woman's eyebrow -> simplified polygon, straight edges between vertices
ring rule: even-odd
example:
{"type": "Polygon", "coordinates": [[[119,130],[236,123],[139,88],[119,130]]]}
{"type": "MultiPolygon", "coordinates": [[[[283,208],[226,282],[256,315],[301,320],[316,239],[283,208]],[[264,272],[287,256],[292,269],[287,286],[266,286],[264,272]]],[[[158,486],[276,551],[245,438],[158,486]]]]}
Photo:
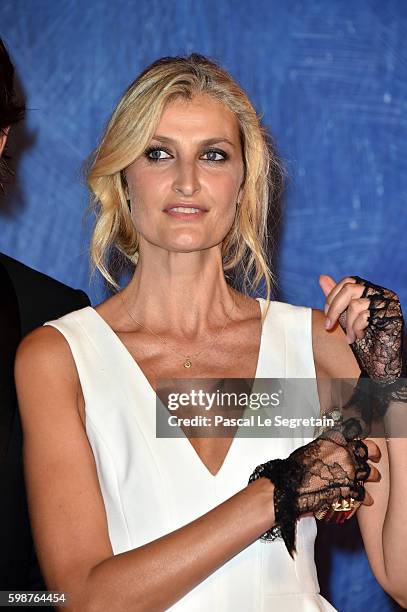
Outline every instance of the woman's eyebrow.
{"type": "MultiPolygon", "coordinates": [[[[198,143],[205,146],[208,145],[217,144],[223,142],[227,143],[233,147],[236,145],[230,140],[223,136],[219,136],[221,137],[216,137],[208,139],[203,140],[198,143]]],[[[179,142],[178,140],[174,139],[161,135],[156,135],[152,136],[152,140],[156,140],[162,142],[173,143],[178,144],[179,142]]]]}

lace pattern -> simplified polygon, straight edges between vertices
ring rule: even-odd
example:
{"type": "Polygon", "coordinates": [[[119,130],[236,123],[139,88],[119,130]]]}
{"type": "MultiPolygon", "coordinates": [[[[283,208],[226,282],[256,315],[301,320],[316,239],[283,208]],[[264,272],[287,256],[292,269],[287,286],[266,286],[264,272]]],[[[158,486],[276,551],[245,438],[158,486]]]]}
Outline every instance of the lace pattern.
{"type": "MultiPolygon", "coordinates": [[[[406,345],[404,331],[404,320],[399,299],[396,293],[354,275],[355,281],[365,287],[361,297],[369,299],[369,324],[362,339],[356,339],[351,348],[358,362],[361,372],[360,379],[353,395],[346,406],[359,414],[362,421],[363,437],[369,435],[372,421],[384,416],[391,402],[407,402],[407,362],[406,345]],[[370,379],[368,385],[364,379],[370,379]]],[[[344,321],[340,319],[340,324],[344,329],[344,321]]]]}
{"type": "Polygon", "coordinates": [[[287,459],[276,459],[257,466],[250,478],[249,483],[261,477],[268,477],[274,484],[275,525],[262,535],[260,539],[272,541],[281,536],[291,557],[295,551],[296,521],[300,516],[328,508],[333,502],[350,497],[363,501],[365,492],[361,483],[369,476],[370,468],[367,462],[367,449],[363,442],[350,438],[356,432],[348,426],[338,425],[330,429],[308,444],[295,450],[287,459]]]}
{"type": "MultiPolygon", "coordinates": [[[[364,482],[369,478],[368,449],[361,439],[369,434],[371,421],[374,417],[383,415],[390,401],[407,401],[407,360],[403,350],[403,339],[404,321],[399,300],[395,293],[358,277],[354,277],[357,283],[364,285],[363,298],[368,298],[370,315],[363,339],[356,339],[351,346],[361,370],[361,375],[353,395],[344,408],[349,408],[347,419],[343,419],[343,414],[339,417],[335,408],[331,411],[336,413],[337,425],[324,431],[312,442],[295,450],[287,459],[277,459],[258,466],[250,477],[249,483],[261,477],[268,477],[274,485],[275,524],[261,536],[261,541],[272,541],[280,537],[284,540],[287,549],[292,558],[295,551],[296,521],[303,515],[328,509],[334,502],[351,497],[361,503],[365,496],[364,482]],[[374,386],[374,397],[363,388],[363,381],[370,378],[369,384],[374,386]]],[[[346,328],[346,311],[339,319],[342,329],[346,328]]]]}
{"type": "Polygon", "coordinates": [[[369,309],[370,313],[368,326],[362,339],[356,339],[351,347],[359,364],[362,374],[372,379],[380,386],[386,386],[392,384],[405,374],[406,364],[403,358],[403,339],[404,321],[398,296],[392,291],[369,282],[359,277],[354,276],[357,283],[364,285],[364,290],[361,297],[369,299],[369,309]]]}

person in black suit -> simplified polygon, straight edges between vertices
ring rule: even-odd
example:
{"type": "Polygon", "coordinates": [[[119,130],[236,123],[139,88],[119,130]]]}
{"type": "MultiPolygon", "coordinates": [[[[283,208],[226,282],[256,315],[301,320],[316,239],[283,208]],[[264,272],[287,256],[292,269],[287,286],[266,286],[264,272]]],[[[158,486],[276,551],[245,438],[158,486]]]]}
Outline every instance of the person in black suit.
{"type": "MultiPolygon", "coordinates": [[[[23,336],[48,320],[57,318],[71,311],[90,305],[88,297],[83,291],[73,289],[27,266],[0,252],[0,430],[0,590],[46,590],[35,556],[29,522],[22,464],[22,437],[20,420],[16,402],[13,368],[16,349],[23,336]]],[[[4,44],[0,38],[0,190],[4,191],[4,180],[8,172],[7,159],[3,154],[10,127],[24,117],[24,105],[16,99],[13,81],[14,69],[4,44]]]]}

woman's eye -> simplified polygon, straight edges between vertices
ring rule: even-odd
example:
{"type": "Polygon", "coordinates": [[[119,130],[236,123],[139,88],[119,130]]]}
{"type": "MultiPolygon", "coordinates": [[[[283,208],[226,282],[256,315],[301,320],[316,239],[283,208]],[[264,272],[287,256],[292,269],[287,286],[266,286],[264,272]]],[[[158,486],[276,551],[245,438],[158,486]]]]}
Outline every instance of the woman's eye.
{"type": "Polygon", "coordinates": [[[145,151],[145,155],[149,161],[159,161],[164,159],[168,159],[169,155],[170,156],[168,152],[164,149],[156,147],[151,147],[145,151]],[[163,157],[162,158],[161,153],[165,153],[168,157],[163,157]]]}
{"type": "MultiPolygon", "coordinates": [[[[145,155],[148,160],[154,162],[163,161],[171,158],[171,153],[167,150],[163,148],[159,147],[150,147],[145,151],[145,155]]],[[[225,161],[228,157],[227,153],[223,151],[214,149],[211,149],[202,154],[206,157],[206,161],[213,162],[220,162],[225,161]]]]}
{"type": "Polygon", "coordinates": [[[209,155],[208,161],[212,161],[216,162],[220,161],[224,161],[227,159],[227,155],[225,152],[218,150],[212,149],[205,152],[204,155],[209,155]],[[217,158],[215,156],[221,156],[217,158]]]}

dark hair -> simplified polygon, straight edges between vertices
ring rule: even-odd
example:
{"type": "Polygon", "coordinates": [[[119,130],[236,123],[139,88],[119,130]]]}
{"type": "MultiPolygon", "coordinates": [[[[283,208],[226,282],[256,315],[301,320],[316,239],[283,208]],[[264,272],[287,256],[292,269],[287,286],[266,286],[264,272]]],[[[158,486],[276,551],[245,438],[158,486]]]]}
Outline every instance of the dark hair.
{"type": "Polygon", "coordinates": [[[25,106],[23,102],[17,99],[14,88],[14,68],[10,60],[10,57],[2,40],[0,37],[0,129],[3,130],[12,124],[16,123],[24,117],[25,110],[25,106]]]}
{"type": "MultiPolygon", "coordinates": [[[[23,119],[25,112],[25,105],[23,101],[18,99],[15,92],[14,85],[14,68],[2,39],[0,37],[0,131],[4,133],[5,129],[23,119]]],[[[9,170],[6,163],[7,155],[4,155],[0,162],[0,183],[9,170]]]]}

